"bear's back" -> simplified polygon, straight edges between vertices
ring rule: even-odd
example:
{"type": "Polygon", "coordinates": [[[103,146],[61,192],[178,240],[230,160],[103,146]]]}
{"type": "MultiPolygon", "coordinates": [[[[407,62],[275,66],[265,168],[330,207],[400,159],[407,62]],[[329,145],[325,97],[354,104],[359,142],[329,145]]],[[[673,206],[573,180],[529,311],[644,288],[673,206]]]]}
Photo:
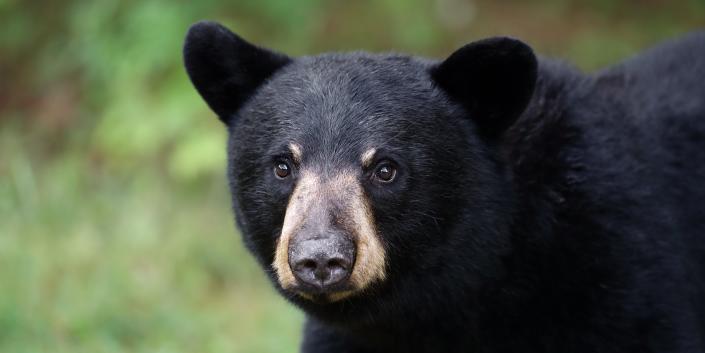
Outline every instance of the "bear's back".
{"type": "Polygon", "coordinates": [[[665,43],[594,75],[594,94],[604,101],[610,101],[614,111],[604,113],[610,119],[604,122],[614,130],[596,129],[596,133],[607,135],[615,142],[606,144],[617,154],[627,152],[633,167],[634,183],[645,184],[644,193],[653,194],[652,200],[659,204],[654,207],[673,210],[668,216],[682,233],[690,250],[699,251],[701,267],[705,273],[705,226],[705,133],[705,40],[705,32],[696,32],[682,38],[665,43]]]}

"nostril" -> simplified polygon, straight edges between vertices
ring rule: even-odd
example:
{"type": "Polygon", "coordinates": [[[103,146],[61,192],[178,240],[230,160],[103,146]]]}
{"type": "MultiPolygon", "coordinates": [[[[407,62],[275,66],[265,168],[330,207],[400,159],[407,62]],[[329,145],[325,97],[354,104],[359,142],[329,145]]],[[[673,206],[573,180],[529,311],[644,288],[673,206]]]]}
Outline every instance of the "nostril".
{"type": "Polygon", "coordinates": [[[295,262],[292,268],[294,274],[297,278],[305,283],[316,286],[322,286],[324,280],[328,277],[327,273],[329,270],[326,266],[325,262],[318,260],[315,258],[304,258],[295,262]]]}
{"type": "Polygon", "coordinates": [[[336,269],[340,269],[345,270],[347,269],[346,261],[342,259],[334,258],[335,259],[330,259],[327,264],[327,267],[332,270],[336,269]]]}
{"type": "Polygon", "coordinates": [[[348,277],[350,264],[346,259],[342,258],[333,258],[326,261],[326,266],[328,269],[329,274],[328,278],[324,281],[326,285],[332,285],[344,281],[348,277]]]}
{"type": "Polygon", "coordinates": [[[304,260],[301,265],[303,269],[310,271],[314,271],[316,270],[318,266],[317,262],[311,259],[306,259],[308,260],[304,260]]]}

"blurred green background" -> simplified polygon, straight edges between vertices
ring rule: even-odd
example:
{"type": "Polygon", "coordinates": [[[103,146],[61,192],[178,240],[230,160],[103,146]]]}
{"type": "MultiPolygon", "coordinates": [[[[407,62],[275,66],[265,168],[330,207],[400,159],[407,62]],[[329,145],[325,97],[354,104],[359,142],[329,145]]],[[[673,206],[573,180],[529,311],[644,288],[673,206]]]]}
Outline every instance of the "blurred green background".
{"type": "Polygon", "coordinates": [[[470,40],[500,33],[528,40],[541,54],[564,57],[587,71],[614,62],[658,41],[705,25],[705,0],[541,1],[442,0],[288,1],[280,0],[202,1],[135,0],[57,1],[0,0],[0,352],[296,352],[303,315],[278,297],[243,247],[232,221],[225,179],[224,129],[195,92],[182,69],[180,45],[188,25],[200,19],[217,19],[253,42],[296,55],[338,50],[399,51],[440,58],[470,40]]]}

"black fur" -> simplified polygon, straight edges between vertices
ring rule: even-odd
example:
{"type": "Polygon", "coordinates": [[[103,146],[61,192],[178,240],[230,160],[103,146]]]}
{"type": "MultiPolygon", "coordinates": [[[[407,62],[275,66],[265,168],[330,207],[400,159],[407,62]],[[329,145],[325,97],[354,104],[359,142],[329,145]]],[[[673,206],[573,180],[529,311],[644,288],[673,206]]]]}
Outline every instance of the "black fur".
{"type": "Polygon", "coordinates": [[[201,23],[189,33],[220,32],[216,43],[190,33],[186,45],[186,66],[195,85],[214,110],[229,123],[229,175],[236,218],[247,245],[283,295],[308,312],[302,351],[306,352],[705,352],[705,33],[697,33],[665,44],[605,71],[588,76],[558,62],[540,59],[536,68],[529,48],[510,39],[481,42],[486,60],[477,60],[469,48],[444,68],[443,63],[409,56],[359,53],[331,54],[291,59],[246,44],[213,24],[201,23]],[[303,166],[324,173],[355,165],[366,146],[374,146],[399,164],[398,181],[383,188],[367,183],[366,171],[359,171],[387,253],[387,279],[361,295],[329,304],[309,302],[280,289],[271,268],[273,252],[293,184],[275,180],[271,163],[285,155],[290,140],[303,145],[303,166]],[[464,65],[489,65],[482,71],[464,65]],[[248,61],[254,51],[262,61],[248,61]],[[521,114],[533,87],[533,96],[521,114]]]}
{"type": "Polygon", "coordinates": [[[471,43],[459,49],[443,62],[431,70],[431,76],[453,99],[463,104],[469,116],[476,120],[483,134],[496,136],[505,131],[525,109],[532,95],[537,73],[537,61],[530,47],[520,41],[508,38],[490,38],[471,43]]]}
{"type": "Polygon", "coordinates": [[[198,91],[211,108],[220,118],[224,123],[229,124],[232,115],[244,102],[261,83],[275,71],[290,62],[289,58],[284,55],[272,52],[252,45],[219,24],[210,22],[200,22],[189,29],[183,51],[184,60],[187,72],[198,91]]]}

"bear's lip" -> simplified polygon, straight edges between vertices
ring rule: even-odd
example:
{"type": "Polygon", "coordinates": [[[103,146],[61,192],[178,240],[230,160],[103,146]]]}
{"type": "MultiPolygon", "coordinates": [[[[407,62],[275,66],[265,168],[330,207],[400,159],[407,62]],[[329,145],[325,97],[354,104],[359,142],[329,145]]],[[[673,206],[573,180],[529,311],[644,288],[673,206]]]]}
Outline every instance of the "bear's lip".
{"type": "Polygon", "coordinates": [[[315,302],[332,302],[354,294],[355,290],[347,279],[334,285],[323,287],[314,286],[300,281],[293,287],[288,290],[305,299],[315,302]]]}
{"type": "Polygon", "coordinates": [[[293,291],[305,293],[310,295],[325,294],[331,294],[339,292],[354,290],[353,289],[347,278],[339,283],[338,283],[324,287],[317,286],[306,283],[302,281],[297,281],[296,286],[292,288],[293,291]]]}

